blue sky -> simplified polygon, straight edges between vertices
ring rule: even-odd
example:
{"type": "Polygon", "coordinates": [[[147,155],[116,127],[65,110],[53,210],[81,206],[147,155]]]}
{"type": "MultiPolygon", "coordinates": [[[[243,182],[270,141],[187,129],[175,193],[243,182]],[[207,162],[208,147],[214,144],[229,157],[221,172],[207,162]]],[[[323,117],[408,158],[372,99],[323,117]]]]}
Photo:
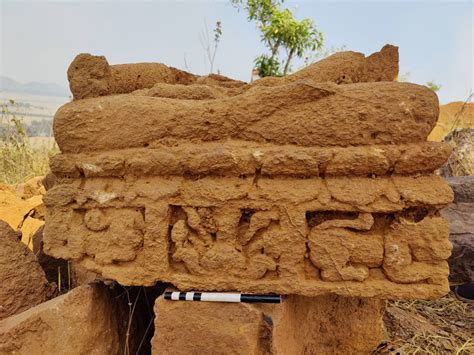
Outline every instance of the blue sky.
{"type": "MultiPolygon", "coordinates": [[[[66,69],[75,55],[81,52],[105,55],[111,64],[133,62],[156,61],[184,69],[184,56],[191,71],[200,74],[206,74],[209,70],[199,38],[206,22],[209,28],[218,20],[222,21],[223,33],[215,64],[222,74],[242,80],[249,81],[253,59],[265,51],[254,23],[249,23],[244,12],[239,12],[227,1],[120,1],[49,1],[1,1],[1,48],[0,75],[8,76],[20,82],[36,81],[53,82],[67,86],[66,69]]],[[[326,47],[337,46],[369,54],[380,49],[386,42],[400,46],[400,73],[409,73],[409,81],[422,84],[432,80],[442,86],[439,94],[441,102],[465,100],[473,88],[473,22],[474,10],[472,1],[415,1],[286,1],[285,6],[291,9],[298,19],[310,17],[324,34],[326,47]]]]}

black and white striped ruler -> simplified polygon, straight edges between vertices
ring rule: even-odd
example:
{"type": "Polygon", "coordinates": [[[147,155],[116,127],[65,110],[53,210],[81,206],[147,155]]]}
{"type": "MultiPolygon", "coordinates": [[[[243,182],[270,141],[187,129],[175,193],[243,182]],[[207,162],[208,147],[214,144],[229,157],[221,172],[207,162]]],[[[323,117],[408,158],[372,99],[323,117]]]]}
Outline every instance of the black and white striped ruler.
{"type": "Polygon", "coordinates": [[[176,292],[168,291],[164,293],[164,299],[168,300],[181,301],[196,301],[219,302],[233,302],[256,303],[281,303],[281,296],[272,294],[252,294],[230,293],[223,293],[201,292],[176,292]]]}

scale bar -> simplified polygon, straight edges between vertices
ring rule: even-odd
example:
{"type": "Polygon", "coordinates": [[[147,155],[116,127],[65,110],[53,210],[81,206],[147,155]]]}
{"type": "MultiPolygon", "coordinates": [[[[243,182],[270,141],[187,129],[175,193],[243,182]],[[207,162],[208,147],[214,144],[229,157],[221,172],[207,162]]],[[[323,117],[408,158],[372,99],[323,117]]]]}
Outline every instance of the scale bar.
{"type": "Polygon", "coordinates": [[[211,302],[252,303],[281,303],[281,296],[273,294],[252,294],[230,293],[197,292],[180,292],[166,291],[164,294],[164,299],[168,300],[179,301],[200,301],[211,302]]]}

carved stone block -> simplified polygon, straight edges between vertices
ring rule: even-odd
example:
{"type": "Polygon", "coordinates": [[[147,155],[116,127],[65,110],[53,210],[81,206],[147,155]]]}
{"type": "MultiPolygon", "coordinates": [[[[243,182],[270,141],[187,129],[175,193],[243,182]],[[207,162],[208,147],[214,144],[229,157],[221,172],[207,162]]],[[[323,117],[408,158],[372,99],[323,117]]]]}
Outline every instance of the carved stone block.
{"type": "Polygon", "coordinates": [[[85,268],[126,285],[152,285],[158,281],[169,282],[184,291],[190,289],[292,294],[311,296],[334,294],[346,296],[392,298],[429,298],[443,295],[448,289],[446,260],[449,256],[448,227],[438,211],[452,202],[452,191],[443,179],[432,174],[449,156],[451,149],[445,144],[425,141],[436,121],[439,109],[436,95],[427,88],[412,84],[392,82],[398,70],[396,48],[388,45],[381,52],[368,57],[352,52],[336,55],[285,78],[270,78],[247,84],[216,75],[200,77],[158,64],[109,66],[103,57],[81,55],[71,65],[69,75],[76,100],[63,106],[54,117],[55,136],[62,152],[50,162],[57,183],[44,198],[48,213],[44,236],[44,250],[55,257],[75,260],[85,268]],[[97,73],[102,73],[96,81],[90,79],[97,73]]]}

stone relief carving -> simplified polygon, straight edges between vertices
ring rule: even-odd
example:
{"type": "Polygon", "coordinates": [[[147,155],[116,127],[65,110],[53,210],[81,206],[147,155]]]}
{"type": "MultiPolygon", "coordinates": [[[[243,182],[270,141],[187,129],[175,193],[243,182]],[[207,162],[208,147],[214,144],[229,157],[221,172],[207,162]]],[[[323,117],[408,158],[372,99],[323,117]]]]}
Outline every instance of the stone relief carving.
{"type": "Polygon", "coordinates": [[[80,216],[83,220],[83,228],[81,228],[83,248],[86,254],[93,257],[97,263],[106,264],[122,261],[133,261],[143,244],[145,229],[144,210],[137,208],[123,208],[119,209],[113,208],[95,208],[86,210],[82,209],[75,210],[75,214],[80,216]]]}

